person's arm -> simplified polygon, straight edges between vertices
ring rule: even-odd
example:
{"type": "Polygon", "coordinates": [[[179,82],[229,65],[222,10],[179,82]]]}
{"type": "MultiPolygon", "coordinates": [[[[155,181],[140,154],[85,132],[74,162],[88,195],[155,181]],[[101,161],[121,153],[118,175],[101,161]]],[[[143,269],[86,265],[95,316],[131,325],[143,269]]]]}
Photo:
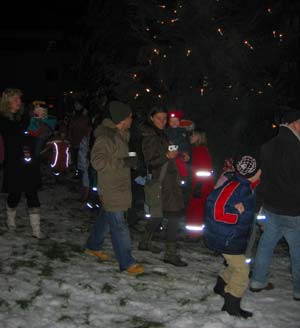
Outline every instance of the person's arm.
{"type": "Polygon", "coordinates": [[[97,138],[92,149],[91,154],[91,163],[93,167],[96,171],[100,171],[104,169],[111,162],[109,148],[109,144],[112,143],[107,137],[102,136],[97,138]]]}
{"type": "Polygon", "coordinates": [[[170,156],[167,147],[166,147],[165,151],[163,151],[159,148],[156,146],[158,145],[160,141],[158,137],[154,136],[150,135],[152,136],[145,136],[143,139],[142,146],[142,150],[144,155],[144,159],[147,165],[149,165],[153,168],[158,167],[160,167],[170,159],[166,156],[170,156]]]}

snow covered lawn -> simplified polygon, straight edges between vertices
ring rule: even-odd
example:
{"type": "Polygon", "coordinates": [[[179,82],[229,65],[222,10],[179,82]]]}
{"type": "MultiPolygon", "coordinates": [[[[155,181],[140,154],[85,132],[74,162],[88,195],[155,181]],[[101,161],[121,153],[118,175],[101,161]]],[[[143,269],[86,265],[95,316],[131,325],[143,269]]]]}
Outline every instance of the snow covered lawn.
{"type": "Polygon", "coordinates": [[[254,318],[246,320],[234,318],[219,310],[224,302],[221,297],[213,294],[212,290],[218,272],[222,265],[222,259],[208,251],[201,243],[181,242],[181,253],[190,266],[184,268],[178,268],[162,263],[162,256],[136,250],[139,233],[135,231],[132,233],[134,254],[138,261],[144,264],[146,273],[140,276],[132,277],[118,271],[117,261],[114,259],[109,237],[107,238],[106,249],[113,256],[110,261],[101,263],[98,259],[84,254],[83,250],[90,226],[93,221],[93,214],[81,208],[78,191],[69,184],[67,186],[50,184],[41,192],[42,210],[42,226],[50,238],[43,241],[34,240],[30,236],[29,220],[26,213],[24,203],[20,205],[17,221],[18,228],[16,233],[8,233],[4,226],[5,216],[3,196],[1,200],[0,252],[0,328],[56,328],[91,327],[158,328],[162,327],[183,328],[203,327],[208,328],[237,327],[260,328],[300,328],[300,303],[292,299],[290,267],[287,248],[283,242],[277,250],[271,268],[272,280],[275,284],[275,290],[254,294],[248,291],[242,303],[244,308],[254,312],[254,318]]]}

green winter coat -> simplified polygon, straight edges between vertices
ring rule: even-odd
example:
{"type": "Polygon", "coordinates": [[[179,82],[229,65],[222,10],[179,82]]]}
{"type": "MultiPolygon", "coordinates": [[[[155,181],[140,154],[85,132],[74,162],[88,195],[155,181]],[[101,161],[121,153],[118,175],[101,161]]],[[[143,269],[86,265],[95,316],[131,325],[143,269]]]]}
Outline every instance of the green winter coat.
{"type": "Polygon", "coordinates": [[[162,203],[163,211],[168,212],[177,212],[184,209],[184,201],[182,191],[180,187],[180,179],[175,160],[171,160],[166,157],[168,149],[168,142],[164,131],[157,128],[153,125],[148,125],[143,127],[142,136],[143,136],[142,147],[145,162],[154,178],[159,178],[161,169],[164,163],[168,162],[167,170],[162,185],[162,203]]]}
{"type": "Polygon", "coordinates": [[[122,132],[116,128],[115,124],[110,119],[105,119],[101,125],[95,130],[95,135],[96,139],[91,152],[91,164],[97,172],[99,194],[104,208],[108,212],[125,211],[131,207],[132,198],[131,189],[131,183],[130,168],[125,167],[123,159],[128,156],[128,148],[129,132],[122,132]]]}

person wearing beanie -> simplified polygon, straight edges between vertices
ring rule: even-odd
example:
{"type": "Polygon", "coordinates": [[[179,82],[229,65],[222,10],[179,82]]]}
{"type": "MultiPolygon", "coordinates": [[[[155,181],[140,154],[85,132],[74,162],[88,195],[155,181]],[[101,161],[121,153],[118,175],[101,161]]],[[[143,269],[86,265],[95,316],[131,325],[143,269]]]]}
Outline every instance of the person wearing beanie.
{"type": "Polygon", "coordinates": [[[274,288],[274,285],[268,281],[268,273],[270,264],[274,249],[279,241],[284,237],[288,243],[292,269],[293,289],[293,299],[299,301],[300,299],[300,196],[300,172],[299,168],[300,156],[300,109],[288,107],[285,107],[283,113],[278,135],[262,146],[261,154],[261,162],[262,172],[261,183],[257,191],[258,201],[261,203],[265,217],[264,224],[264,231],[258,245],[250,286],[251,292],[258,292],[265,290],[274,288]]]}
{"type": "Polygon", "coordinates": [[[129,131],[132,121],[132,116],[130,107],[120,102],[114,101],[109,104],[109,113],[111,117],[104,119],[101,125],[96,129],[94,134],[96,139],[91,152],[91,163],[93,167],[97,172],[98,186],[98,191],[102,206],[101,212],[98,216],[87,241],[85,253],[99,258],[102,260],[108,260],[108,254],[102,250],[105,236],[107,231],[110,230],[113,248],[117,259],[118,258],[120,271],[124,271],[132,275],[140,274],[144,272],[143,265],[137,264],[131,253],[131,242],[129,230],[125,219],[124,214],[131,206],[132,199],[131,188],[131,174],[130,169],[136,167],[136,157],[130,157],[128,146],[129,136],[129,131]]]}
{"type": "Polygon", "coordinates": [[[259,181],[261,172],[258,159],[252,154],[242,154],[236,158],[234,165],[235,167],[235,173],[234,177],[218,188],[214,189],[207,198],[206,209],[204,236],[207,247],[223,256],[227,265],[219,274],[217,278],[217,282],[214,288],[214,292],[224,298],[224,304],[222,309],[231,315],[246,318],[251,317],[253,313],[241,309],[240,302],[248,286],[249,266],[246,262],[246,257],[245,255],[254,220],[254,213],[256,208],[254,190],[259,181]]]}

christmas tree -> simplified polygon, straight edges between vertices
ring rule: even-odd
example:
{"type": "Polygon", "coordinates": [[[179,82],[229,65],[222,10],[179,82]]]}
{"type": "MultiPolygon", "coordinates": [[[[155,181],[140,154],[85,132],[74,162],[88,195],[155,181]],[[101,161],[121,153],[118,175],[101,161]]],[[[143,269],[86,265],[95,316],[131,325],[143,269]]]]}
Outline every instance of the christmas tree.
{"type": "Polygon", "coordinates": [[[137,109],[147,111],[153,104],[162,103],[169,108],[178,108],[184,110],[185,116],[194,120],[197,125],[208,130],[209,138],[218,150],[228,154],[229,148],[237,149],[239,143],[246,145],[260,144],[272,135],[272,127],[277,127],[274,120],[279,110],[278,104],[285,104],[297,94],[296,86],[298,78],[299,20],[297,13],[299,9],[299,2],[282,0],[263,2],[256,0],[237,1],[229,0],[152,1],[144,0],[129,0],[116,3],[109,1],[93,1],[93,8],[88,19],[90,32],[88,57],[95,74],[88,79],[93,85],[110,92],[116,97],[129,102],[137,109]],[[111,16],[119,19],[119,23],[110,22],[111,16]],[[224,147],[225,139],[228,147],[224,147]]]}

